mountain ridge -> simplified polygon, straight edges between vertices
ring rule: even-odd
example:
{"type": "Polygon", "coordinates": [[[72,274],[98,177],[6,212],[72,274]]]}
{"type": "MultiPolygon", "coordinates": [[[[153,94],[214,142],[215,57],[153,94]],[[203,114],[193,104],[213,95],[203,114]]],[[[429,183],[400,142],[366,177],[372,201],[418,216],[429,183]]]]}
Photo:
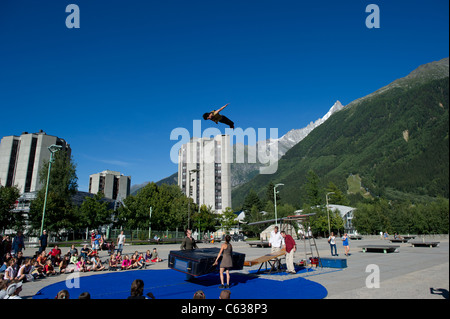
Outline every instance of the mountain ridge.
{"type": "Polygon", "coordinates": [[[387,193],[401,197],[428,195],[443,194],[448,197],[448,57],[418,67],[404,78],[398,79],[371,94],[356,100],[346,106],[342,112],[338,112],[291,149],[280,159],[278,171],[271,176],[257,175],[249,182],[238,187],[232,193],[233,207],[237,209],[251,188],[263,197],[268,183],[284,183],[283,191],[285,198],[290,198],[290,204],[301,204],[300,194],[308,169],[312,168],[326,181],[332,181],[342,189],[346,188],[346,178],[349,173],[360,174],[364,177],[364,184],[378,195],[387,193]],[[390,183],[393,188],[384,188],[390,183]],[[423,165],[433,165],[437,167],[428,167],[423,165]],[[444,172],[444,176],[438,172],[444,172]]]}

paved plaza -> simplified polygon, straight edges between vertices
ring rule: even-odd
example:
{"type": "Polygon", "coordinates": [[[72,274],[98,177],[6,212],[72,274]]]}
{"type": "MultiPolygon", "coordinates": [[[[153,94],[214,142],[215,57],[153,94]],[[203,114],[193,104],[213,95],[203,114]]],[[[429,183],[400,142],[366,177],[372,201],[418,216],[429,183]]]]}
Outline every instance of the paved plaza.
{"type": "MultiPolygon", "coordinates": [[[[439,247],[414,247],[409,243],[394,244],[374,236],[369,236],[359,240],[350,241],[350,256],[346,257],[343,252],[342,245],[337,245],[339,254],[338,258],[347,258],[347,267],[338,269],[330,268],[317,269],[313,271],[283,276],[275,276],[265,275],[270,280],[288,280],[301,276],[326,288],[327,292],[325,299],[448,299],[449,289],[449,243],[448,236],[424,237],[416,238],[416,240],[431,240],[440,242],[439,247]],[[371,252],[364,253],[360,247],[364,245],[399,245],[398,252],[387,253],[371,252]]],[[[145,252],[156,247],[163,262],[154,263],[147,267],[148,271],[160,269],[168,269],[167,261],[170,250],[179,250],[179,244],[162,244],[160,245],[125,245],[123,253],[145,252]]],[[[30,299],[41,289],[51,284],[65,280],[68,275],[63,274],[36,280],[32,282],[24,283],[21,298],[30,299]]],[[[251,247],[245,242],[232,242],[234,251],[246,254],[246,260],[250,260],[270,253],[270,248],[251,247]]],[[[331,257],[329,246],[326,239],[317,239],[317,246],[321,257],[331,257]]],[[[297,240],[297,251],[294,258],[296,262],[304,258],[304,246],[302,240],[297,240]]],[[[245,267],[240,273],[246,273],[259,269],[259,264],[251,267],[245,267]]],[[[220,247],[220,243],[210,244],[199,243],[199,248],[220,247]]],[[[100,274],[107,274],[108,272],[95,272],[81,273],[81,276],[94,276],[100,274]]],[[[108,257],[107,251],[100,251],[101,261],[107,261],[108,257]]],[[[31,249],[25,251],[25,256],[31,253],[31,249]]],[[[66,252],[69,248],[63,247],[62,252],[66,252]]],[[[231,282],[234,277],[231,273],[231,282]]],[[[127,270],[131,272],[136,270],[127,270]]]]}

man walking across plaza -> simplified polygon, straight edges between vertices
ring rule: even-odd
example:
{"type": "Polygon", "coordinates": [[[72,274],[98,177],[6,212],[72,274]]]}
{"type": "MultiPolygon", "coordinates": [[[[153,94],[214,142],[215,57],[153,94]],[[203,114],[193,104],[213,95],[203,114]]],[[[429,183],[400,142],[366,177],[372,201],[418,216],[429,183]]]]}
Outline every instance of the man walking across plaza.
{"type": "Polygon", "coordinates": [[[296,245],[295,241],[292,237],[292,236],[286,234],[285,231],[281,231],[281,235],[284,239],[284,243],[283,247],[286,251],[286,261],[287,273],[291,273],[294,274],[296,273],[294,265],[294,254],[296,250],[296,245]]]}

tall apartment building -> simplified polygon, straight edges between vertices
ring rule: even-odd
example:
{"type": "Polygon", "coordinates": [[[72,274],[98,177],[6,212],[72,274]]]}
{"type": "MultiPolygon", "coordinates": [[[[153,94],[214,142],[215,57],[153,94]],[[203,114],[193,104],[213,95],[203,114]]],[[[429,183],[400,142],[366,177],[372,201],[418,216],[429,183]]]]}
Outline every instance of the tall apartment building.
{"type": "Polygon", "coordinates": [[[70,157],[71,151],[70,145],[63,139],[49,135],[42,131],[35,133],[24,132],[19,136],[6,136],[2,138],[0,145],[0,184],[3,186],[17,186],[22,194],[37,191],[43,186],[39,178],[39,173],[45,160],[49,162],[50,156],[49,146],[54,144],[62,146],[64,150],[66,150],[70,157]]]}
{"type": "Polygon", "coordinates": [[[122,200],[126,198],[130,194],[130,190],[131,176],[125,176],[119,172],[105,170],[105,171],[95,174],[90,175],[89,188],[89,193],[97,194],[99,191],[104,194],[105,198],[117,200],[122,200]]]}
{"type": "Polygon", "coordinates": [[[210,206],[218,213],[222,213],[227,207],[231,207],[231,154],[230,137],[227,135],[219,135],[213,138],[192,138],[189,143],[182,145],[179,151],[178,160],[178,183],[181,190],[197,204],[210,206]]]}

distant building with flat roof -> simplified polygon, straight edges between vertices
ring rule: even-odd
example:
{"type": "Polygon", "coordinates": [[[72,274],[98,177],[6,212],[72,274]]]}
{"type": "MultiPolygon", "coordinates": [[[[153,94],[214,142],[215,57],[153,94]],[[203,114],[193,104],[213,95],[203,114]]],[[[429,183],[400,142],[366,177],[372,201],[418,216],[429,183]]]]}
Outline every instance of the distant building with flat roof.
{"type": "Polygon", "coordinates": [[[219,135],[213,138],[192,138],[189,143],[182,145],[179,151],[178,164],[178,184],[184,194],[192,199],[197,204],[209,206],[217,213],[222,213],[227,207],[231,207],[231,148],[229,135],[219,135]]]}
{"type": "Polygon", "coordinates": [[[106,170],[99,173],[90,175],[89,188],[89,193],[97,194],[98,192],[102,192],[106,198],[117,200],[122,200],[130,195],[130,189],[131,177],[127,176],[115,171],[106,170]]]}
{"type": "Polygon", "coordinates": [[[60,146],[71,156],[71,150],[70,146],[64,139],[46,134],[42,129],[39,133],[32,133],[24,132],[19,136],[6,136],[1,139],[0,148],[0,185],[8,187],[15,186],[19,188],[21,194],[31,192],[37,191],[43,187],[39,177],[40,170],[43,168],[44,161],[48,162],[50,158],[49,146],[55,144],[60,146]]]}

